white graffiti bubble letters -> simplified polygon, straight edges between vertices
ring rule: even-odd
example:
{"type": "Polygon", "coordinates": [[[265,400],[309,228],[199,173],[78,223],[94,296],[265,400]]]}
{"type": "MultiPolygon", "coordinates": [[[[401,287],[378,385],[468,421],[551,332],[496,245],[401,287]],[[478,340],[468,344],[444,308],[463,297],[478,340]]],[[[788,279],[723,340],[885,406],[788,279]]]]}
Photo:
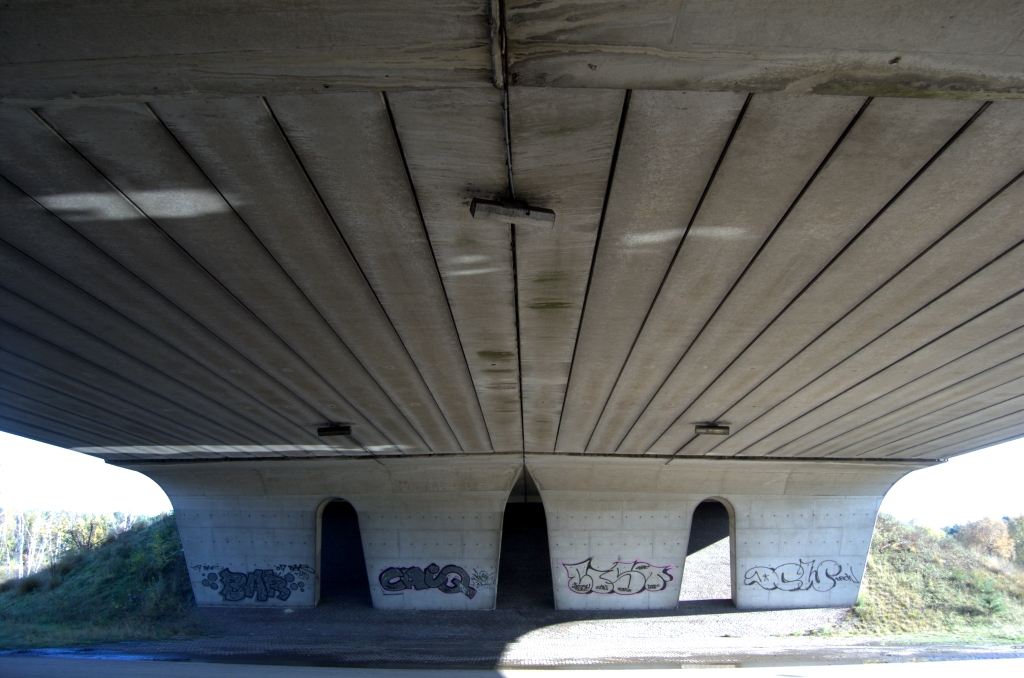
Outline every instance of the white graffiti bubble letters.
{"type": "Polygon", "coordinates": [[[776,567],[758,566],[748,569],[744,576],[744,585],[757,585],[766,590],[801,591],[814,590],[820,592],[827,592],[841,582],[860,584],[860,580],[848,564],[845,570],[840,564],[833,560],[824,560],[815,565],[815,559],[807,560],[800,559],[798,563],[786,563],[776,567]]]}
{"type": "Polygon", "coordinates": [[[644,561],[615,561],[609,569],[594,568],[591,557],[578,563],[567,563],[559,561],[566,570],[568,577],[568,588],[575,593],[584,595],[594,593],[601,594],[634,595],[644,591],[655,592],[665,590],[669,582],[675,578],[669,572],[674,565],[656,566],[644,561]]]}

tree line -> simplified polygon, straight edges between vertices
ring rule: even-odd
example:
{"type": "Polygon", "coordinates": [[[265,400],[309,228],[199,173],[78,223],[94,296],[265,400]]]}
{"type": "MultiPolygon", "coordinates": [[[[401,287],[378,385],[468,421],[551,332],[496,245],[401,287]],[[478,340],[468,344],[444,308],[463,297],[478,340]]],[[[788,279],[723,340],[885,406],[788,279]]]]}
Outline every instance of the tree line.
{"type": "Polygon", "coordinates": [[[76,552],[91,550],[120,533],[129,530],[144,518],[128,513],[92,514],[64,511],[21,510],[0,508],[0,580],[24,578],[42,571],[57,563],[66,556],[76,552]]]}
{"type": "Polygon", "coordinates": [[[944,531],[965,546],[984,555],[992,556],[1024,566],[1024,514],[1014,517],[1005,517],[1001,520],[986,518],[964,524],[947,527],[944,531]]]}

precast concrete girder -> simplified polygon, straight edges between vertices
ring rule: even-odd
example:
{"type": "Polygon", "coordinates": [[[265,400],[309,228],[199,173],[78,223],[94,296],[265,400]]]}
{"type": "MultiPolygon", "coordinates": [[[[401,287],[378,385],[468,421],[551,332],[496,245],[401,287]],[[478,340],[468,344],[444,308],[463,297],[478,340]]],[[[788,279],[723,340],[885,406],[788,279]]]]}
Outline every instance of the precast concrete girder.
{"type": "Polygon", "coordinates": [[[40,406],[37,378],[8,381],[6,426],[112,459],[385,455],[505,452],[688,456],[941,458],[1013,435],[1023,416],[1011,406],[1024,374],[1012,359],[1020,318],[1024,129],[1021,103],[715,92],[514,87],[506,94],[493,88],[342,93],[0,109],[0,258],[8,275],[0,284],[5,356],[84,381],[106,401],[131,404],[108,415],[67,392],[40,406]],[[554,227],[475,220],[469,203],[511,193],[559,214],[554,227]],[[878,439],[869,432],[897,393],[917,405],[878,439]],[[353,436],[318,440],[316,429],[328,421],[351,424],[353,436]],[[729,425],[728,437],[696,436],[696,423],[729,425]],[[144,433],[131,419],[154,421],[144,433]],[[842,433],[842,445],[818,445],[842,433]],[[1006,435],[992,439],[987,422],[1006,435]]]}

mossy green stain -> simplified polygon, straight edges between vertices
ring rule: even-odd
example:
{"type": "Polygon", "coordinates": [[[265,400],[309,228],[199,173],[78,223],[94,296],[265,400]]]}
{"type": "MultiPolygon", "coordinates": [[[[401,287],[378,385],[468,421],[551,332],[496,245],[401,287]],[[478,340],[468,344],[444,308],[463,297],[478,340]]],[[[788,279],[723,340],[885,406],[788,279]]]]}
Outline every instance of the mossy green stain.
{"type": "Polygon", "coordinates": [[[545,273],[538,277],[534,278],[534,282],[540,284],[562,282],[567,278],[567,273],[560,271],[554,271],[545,273]]]}
{"type": "Polygon", "coordinates": [[[562,309],[572,307],[571,303],[563,301],[551,300],[550,301],[545,300],[532,303],[529,306],[530,309],[541,310],[562,309]]]}
{"type": "Polygon", "coordinates": [[[576,125],[564,126],[550,129],[538,130],[538,134],[544,136],[564,136],[583,131],[593,126],[592,125],[582,124],[580,125],[576,125]]]}
{"type": "Polygon", "coordinates": [[[511,360],[514,356],[513,352],[501,351],[488,351],[478,351],[477,354],[480,358],[487,360],[493,360],[502,361],[511,360]]]}

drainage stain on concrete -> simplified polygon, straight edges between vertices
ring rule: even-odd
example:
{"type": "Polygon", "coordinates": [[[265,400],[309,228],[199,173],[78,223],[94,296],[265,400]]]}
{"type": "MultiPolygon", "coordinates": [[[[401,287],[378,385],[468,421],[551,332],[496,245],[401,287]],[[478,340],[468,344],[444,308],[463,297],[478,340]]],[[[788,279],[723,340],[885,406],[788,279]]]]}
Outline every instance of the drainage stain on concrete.
{"type": "Polygon", "coordinates": [[[573,305],[569,302],[557,300],[538,300],[529,305],[529,309],[540,310],[560,309],[569,308],[573,305]]]}
{"type": "Polygon", "coordinates": [[[482,351],[478,351],[477,354],[480,358],[487,360],[506,361],[514,358],[514,353],[506,351],[489,351],[486,350],[482,351]]]}
{"type": "Polygon", "coordinates": [[[540,284],[553,283],[561,282],[567,279],[567,274],[563,271],[549,271],[551,272],[546,272],[535,278],[534,278],[533,282],[540,284]]]}

